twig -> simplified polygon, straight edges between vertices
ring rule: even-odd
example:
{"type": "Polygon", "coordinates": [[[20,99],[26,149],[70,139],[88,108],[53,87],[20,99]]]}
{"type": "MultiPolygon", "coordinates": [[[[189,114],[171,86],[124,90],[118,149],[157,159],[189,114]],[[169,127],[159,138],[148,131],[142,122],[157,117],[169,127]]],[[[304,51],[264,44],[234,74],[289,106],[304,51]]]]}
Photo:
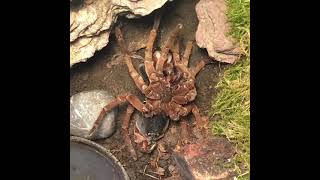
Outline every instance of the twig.
{"type": "Polygon", "coordinates": [[[143,172],[139,171],[137,172],[141,173],[142,173],[142,174],[155,179],[160,180],[160,179],[156,177],[146,173],[146,170],[148,165],[147,164],[144,168],[143,172]]]}
{"type": "Polygon", "coordinates": [[[139,171],[139,173],[143,173],[142,174],[155,179],[160,180],[160,179],[156,177],[146,173],[139,171]]]}
{"type": "Polygon", "coordinates": [[[148,165],[146,165],[144,169],[143,174],[145,174],[146,170],[148,165]]]}
{"type": "Polygon", "coordinates": [[[164,175],[157,172],[152,171],[148,171],[151,173],[158,174],[156,175],[164,176],[164,175]]]}
{"type": "Polygon", "coordinates": [[[155,179],[160,180],[160,179],[156,177],[149,174],[144,174],[147,176],[155,179]]]}
{"type": "Polygon", "coordinates": [[[248,171],[244,173],[239,175],[238,177],[241,177],[249,173],[249,171],[248,171]]]}

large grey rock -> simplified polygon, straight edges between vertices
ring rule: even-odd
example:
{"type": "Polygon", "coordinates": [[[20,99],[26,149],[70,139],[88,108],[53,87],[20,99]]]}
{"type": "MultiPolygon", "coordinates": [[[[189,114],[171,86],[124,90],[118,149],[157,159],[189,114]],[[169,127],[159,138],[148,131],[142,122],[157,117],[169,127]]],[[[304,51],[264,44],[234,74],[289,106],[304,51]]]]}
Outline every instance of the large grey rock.
{"type": "Polygon", "coordinates": [[[94,123],[103,107],[109,103],[109,102],[115,98],[106,91],[98,90],[89,91],[83,92],[73,95],[70,99],[70,133],[71,135],[83,137],[89,139],[97,139],[106,138],[113,134],[116,128],[115,124],[115,120],[117,113],[117,108],[107,113],[101,125],[94,134],[90,138],[88,135],[89,130],[92,128],[94,123]]]}
{"type": "Polygon", "coordinates": [[[85,62],[89,58],[93,56],[95,52],[101,49],[107,45],[109,41],[109,35],[113,26],[117,19],[120,14],[124,15],[128,18],[133,18],[138,17],[145,16],[149,14],[155,10],[163,6],[168,0],[99,0],[75,0],[71,1],[70,16],[70,67],[75,64],[81,62],[85,62]]]}
{"type": "Polygon", "coordinates": [[[226,14],[227,10],[226,1],[224,0],[200,0],[197,4],[195,8],[199,22],[199,24],[196,33],[196,39],[197,45],[201,48],[206,48],[210,57],[217,61],[228,63],[232,63],[236,62],[239,58],[240,53],[240,49],[235,43],[233,39],[228,35],[230,28],[226,14]]]}

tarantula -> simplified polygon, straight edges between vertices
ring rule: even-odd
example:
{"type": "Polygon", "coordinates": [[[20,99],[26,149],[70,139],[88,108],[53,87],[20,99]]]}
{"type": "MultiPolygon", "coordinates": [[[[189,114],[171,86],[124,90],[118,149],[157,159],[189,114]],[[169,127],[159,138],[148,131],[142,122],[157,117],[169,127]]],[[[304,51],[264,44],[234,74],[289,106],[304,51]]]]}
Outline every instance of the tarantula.
{"type": "MultiPolygon", "coordinates": [[[[115,33],[116,37],[121,50],[124,55],[124,59],[130,75],[138,89],[144,94],[146,98],[144,102],[140,100],[134,95],[130,93],[118,96],[118,97],[103,108],[93,127],[90,132],[91,135],[99,126],[106,112],[128,101],[128,105],[126,113],[123,118],[122,128],[124,132],[124,138],[126,143],[133,158],[137,160],[137,156],[130,139],[128,132],[130,119],[135,109],[139,111],[147,118],[159,115],[164,115],[174,121],[177,121],[186,116],[191,112],[192,112],[195,117],[196,123],[198,126],[202,121],[206,121],[208,119],[201,117],[197,106],[193,102],[197,94],[195,83],[195,78],[199,71],[207,64],[202,60],[195,66],[188,69],[189,56],[190,58],[192,47],[192,40],[187,43],[183,57],[180,57],[179,48],[179,43],[177,37],[183,25],[179,24],[173,29],[164,45],[161,48],[161,52],[156,50],[153,54],[153,45],[157,36],[157,32],[160,22],[160,17],[156,15],[153,27],[151,31],[146,45],[144,65],[146,75],[149,81],[148,85],[134,67],[122,35],[120,28],[116,26],[115,33]]],[[[148,141],[143,141],[143,150],[150,144],[148,141]]]]}

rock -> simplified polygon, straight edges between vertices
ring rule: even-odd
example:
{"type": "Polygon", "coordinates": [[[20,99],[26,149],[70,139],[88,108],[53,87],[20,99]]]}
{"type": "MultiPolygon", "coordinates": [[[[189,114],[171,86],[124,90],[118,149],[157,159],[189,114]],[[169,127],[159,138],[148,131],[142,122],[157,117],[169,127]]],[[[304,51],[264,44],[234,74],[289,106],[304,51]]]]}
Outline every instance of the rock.
{"type": "Polygon", "coordinates": [[[168,169],[170,173],[174,172],[175,168],[173,165],[169,165],[168,169]]]}
{"type": "Polygon", "coordinates": [[[160,174],[158,175],[164,176],[165,174],[165,169],[161,167],[158,167],[156,170],[157,174],[160,174]]]}
{"type": "Polygon", "coordinates": [[[226,13],[227,8],[225,0],[200,0],[197,4],[195,8],[199,22],[199,24],[196,33],[196,42],[200,48],[206,48],[210,57],[218,61],[232,64],[238,60],[241,52],[239,47],[233,43],[234,41],[231,36],[228,36],[229,29],[230,29],[227,18],[226,13]]]}
{"type": "Polygon", "coordinates": [[[108,39],[114,23],[115,23],[119,15],[124,15],[128,18],[134,18],[148,15],[155,10],[163,6],[168,0],[156,0],[158,1],[150,0],[76,0],[78,1],[72,0],[70,8],[70,67],[75,64],[81,62],[85,62],[89,58],[93,56],[95,52],[101,49],[107,45],[109,41],[108,39]]]}
{"type": "Polygon", "coordinates": [[[108,113],[106,115],[101,126],[97,130],[95,134],[94,133],[92,137],[88,137],[88,132],[93,126],[94,121],[96,120],[100,112],[104,106],[114,99],[108,92],[100,90],[95,90],[91,91],[82,92],[74,95],[70,98],[70,133],[71,135],[83,137],[89,139],[97,139],[106,138],[113,134],[116,128],[115,123],[115,119],[117,112],[117,108],[108,113]]]}
{"type": "Polygon", "coordinates": [[[232,179],[232,176],[234,176],[233,169],[229,168],[226,168],[219,164],[214,163],[220,160],[226,161],[234,156],[235,152],[235,148],[233,146],[226,138],[218,137],[211,137],[207,139],[201,139],[191,143],[183,146],[180,151],[174,154],[174,159],[180,172],[182,177],[192,177],[196,180],[209,179],[232,179]]]}
{"type": "Polygon", "coordinates": [[[70,50],[70,66],[80,62],[84,62],[89,58],[93,56],[96,51],[100,50],[107,45],[109,41],[108,40],[110,32],[108,31],[103,31],[99,36],[91,37],[83,37],[79,38],[74,42],[71,43],[70,50]]]}

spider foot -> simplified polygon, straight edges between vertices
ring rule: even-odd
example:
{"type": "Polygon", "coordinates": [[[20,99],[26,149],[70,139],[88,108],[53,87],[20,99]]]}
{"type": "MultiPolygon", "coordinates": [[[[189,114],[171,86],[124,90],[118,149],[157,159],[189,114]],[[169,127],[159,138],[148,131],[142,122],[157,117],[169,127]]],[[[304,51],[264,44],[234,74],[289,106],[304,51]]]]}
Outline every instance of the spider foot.
{"type": "Polygon", "coordinates": [[[191,143],[189,133],[189,127],[187,122],[183,121],[181,123],[181,137],[182,135],[181,140],[182,145],[188,144],[191,143]]]}
{"type": "Polygon", "coordinates": [[[195,122],[196,128],[201,129],[208,129],[209,127],[209,118],[206,116],[201,117],[200,119],[195,122]]]}

